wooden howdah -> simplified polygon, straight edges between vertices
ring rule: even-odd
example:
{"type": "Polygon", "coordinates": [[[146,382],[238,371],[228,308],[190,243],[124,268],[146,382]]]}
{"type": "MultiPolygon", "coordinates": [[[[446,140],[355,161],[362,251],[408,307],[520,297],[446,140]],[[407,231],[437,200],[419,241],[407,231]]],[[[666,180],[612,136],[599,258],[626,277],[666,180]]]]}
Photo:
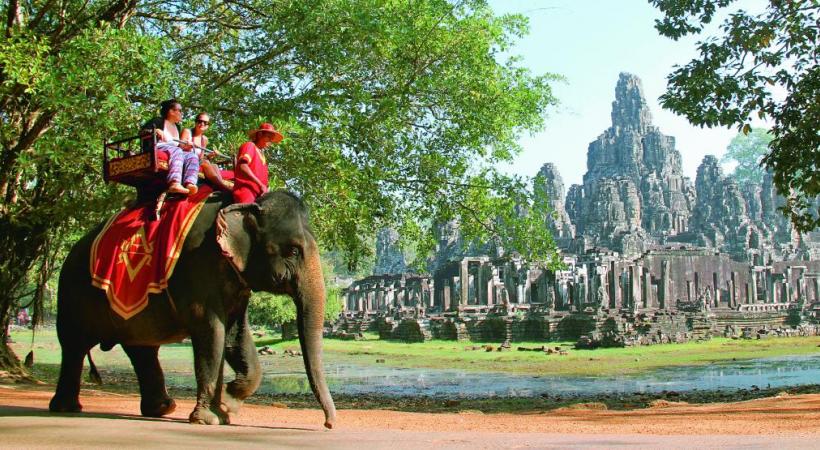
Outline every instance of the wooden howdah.
{"type": "Polygon", "coordinates": [[[105,181],[124,184],[135,187],[139,190],[152,187],[156,184],[165,185],[163,174],[167,173],[168,167],[167,153],[155,150],[156,142],[155,134],[146,133],[104,144],[103,175],[105,181]]]}

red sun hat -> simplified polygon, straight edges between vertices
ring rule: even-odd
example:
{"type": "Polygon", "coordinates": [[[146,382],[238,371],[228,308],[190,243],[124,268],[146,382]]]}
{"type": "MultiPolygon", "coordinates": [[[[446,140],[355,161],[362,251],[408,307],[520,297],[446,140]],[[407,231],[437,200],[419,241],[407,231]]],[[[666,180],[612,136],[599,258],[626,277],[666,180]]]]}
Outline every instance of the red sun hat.
{"type": "Polygon", "coordinates": [[[258,129],[252,130],[248,132],[248,134],[251,140],[255,140],[257,133],[263,132],[266,133],[270,133],[272,136],[272,143],[278,143],[282,141],[283,136],[280,132],[276,130],[272,124],[268,123],[262,123],[258,129]]]}

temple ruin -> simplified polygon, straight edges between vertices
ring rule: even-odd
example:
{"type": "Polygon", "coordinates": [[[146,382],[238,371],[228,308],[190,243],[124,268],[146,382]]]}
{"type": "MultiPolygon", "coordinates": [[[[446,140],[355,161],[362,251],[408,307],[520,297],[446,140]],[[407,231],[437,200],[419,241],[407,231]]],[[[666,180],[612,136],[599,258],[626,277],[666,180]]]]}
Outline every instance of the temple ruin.
{"type": "Polygon", "coordinates": [[[612,126],[588,146],[588,170],[581,185],[571,185],[565,200],[563,182],[554,164],[546,163],[540,171],[541,188],[548,194],[554,213],[544,221],[563,253],[564,270],[551,271],[511,255],[491,254],[463,245],[456,224],[447,224],[440,229],[439,248],[430,263],[430,275],[404,273],[404,259],[395,246],[398,237],[393,230],[379,234],[377,274],[357,281],[344,291],[344,313],[334,327],[338,333],[354,334],[365,330],[378,331],[382,338],[413,342],[431,339],[470,339],[476,341],[525,341],[576,340],[579,347],[616,346],[677,342],[721,336],[762,338],[771,335],[815,335],[820,329],[820,237],[817,233],[798,235],[776,209],[783,201],[775,192],[769,175],[760,186],[739,186],[732,178],[724,176],[716,158],[707,155],[700,166],[694,183],[682,174],[680,153],[675,149],[675,140],[653,127],[639,78],[621,73],[612,112],[612,126]]]}

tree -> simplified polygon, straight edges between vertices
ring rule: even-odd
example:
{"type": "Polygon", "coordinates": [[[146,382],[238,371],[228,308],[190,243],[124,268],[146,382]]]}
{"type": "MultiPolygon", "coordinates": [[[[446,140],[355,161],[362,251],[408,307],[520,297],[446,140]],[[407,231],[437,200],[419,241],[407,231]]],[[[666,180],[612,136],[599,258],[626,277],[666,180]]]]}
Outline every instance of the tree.
{"type": "Polygon", "coordinates": [[[142,34],[127,24],[129,3],[103,1],[21,2],[0,0],[0,7],[7,19],[0,26],[0,181],[0,366],[18,371],[15,359],[5,345],[6,327],[20,299],[34,296],[35,312],[42,301],[45,283],[58,263],[55,259],[67,237],[78,235],[75,228],[84,228],[112,210],[122,197],[122,190],[104,186],[99,175],[100,143],[114,133],[133,127],[143,110],[137,99],[162,95],[165,75],[169,68],[161,56],[162,49],[156,38],[142,34]],[[35,278],[34,290],[29,290],[26,281],[35,278]],[[37,271],[37,277],[28,277],[31,271],[37,271]]]}
{"type": "Polygon", "coordinates": [[[733,175],[739,184],[751,183],[757,185],[762,183],[765,172],[761,166],[761,161],[768,152],[768,145],[771,141],[772,137],[766,129],[756,128],[747,134],[741,133],[734,137],[727,148],[726,152],[720,161],[723,163],[736,163],[733,175]]]}
{"type": "Polygon", "coordinates": [[[518,151],[516,138],[523,131],[539,129],[546,109],[555,102],[548,83],[557,77],[550,75],[532,76],[513,59],[499,63],[499,57],[526,29],[525,18],[515,15],[495,17],[484,0],[397,2],[381,1],[325,0],[317,2],[274,1],[216,4],[209,3],[163,2],[162,10],[137,9],[135,20],[173,42],[172,60],[183,56],[188,63],[179,68],[189,81],[180,96],[213,112],[223,135],[237,136],[259,117],[271,118],[284,127],[287,141],[270,155],[271,167],[280,184],[300,193],[312,208],[319,239],[327,247],[343,250],[351,266],[370,255],[369,236],[382,226],[397,226],[403,236],[432,241],[429,224],[456,218],[482,240],[494,235],[523,240],[497,229],[494,214],[512,216],[512,209],[492,210],[513,193],[521,203],[529,201],[525,181],[503,176],[494,169],[498,162],[509,160],[518,151]],[[215,17],[232,32],[213,33],[215,17]]]}
{"type": "MultiPolygon", "coordinates": [[[[820,225],[820,170],[816,161],[820,146],[820,70],[818,63],[820,36],[820,3],[816,0],[769,0],[763,12],[755,15],[742,10],[730,14],[720,28],[720,35],[706,38],[697,44],[700,56],[669,74],[667,92],[660,98],[664,107],[685,116],[694,124],[702,126],[735,126],[746,135],[750,132],[752,120],[757,118],[773,122],[769,152],[763,159],[763,165],[773,172],[776,190],[788,200],[781,209],[791,220],[798,231],[808,232],[820,225]]],[[[661,35],[674,39],[701,32],[713,19],[718,11],[732,4],[735,0],[650,0],[665,16],[655,23],[661,35]]]]}
{"type": "Polygon", "coordinates": [[[518,153],[517,136],[540,128],[547,109],[556,103],[549,85],[557,76],[531,74],[514,58],[500,59],[526,30],[526,18],[514,15],[495,17],[484,0],[394,2],[386,0],[321,0],[171,1],[157,2],[104,0],[22,3],[17,0],[0,0],[9,18],[0,55],[0,113],[3,117],[0,167],[2,274],[0,281],[0,312],[7,315],[26,275],[45,254],[46,245],[59,246],[65,231],[82,229],[115,210],[126,190],[101,185],[95,148],[107,136],[134,128],[158,102],[173,93],[191,113],[208,110],[214,123],[211,141],[229,153],[245,138],[245,132],[263,120],[273,122],[285,132],[286,140],[268,155],[274,187],[284,186],[300,194],[312,210],[314,229],[323,247],[342,251],[351,267],[370,254],[369,236],[382,226],[398,224],[403,235],[431,243],[430,225],[456,218],[475,239],[497,238],[536,257],[555,254],[544,239],[531,246],[515,208],[533,204],[526,180],[500,174],[494,167],[518,153]]]}
{"type": "MultiPolygon", "coordinates": [[[[260,292],[252,294],[248,310],[250,324],[267,326],[271,328],[290,322],[294,322],[296,318],[296,312],[294,303],[289,297],[260,292]]],[[[332,322],[336,320],[343,309],[339,289],[333,278],[334,273],[332,255],[322,255],[322,269],[326,294],[325,321],[332,322]]]]}

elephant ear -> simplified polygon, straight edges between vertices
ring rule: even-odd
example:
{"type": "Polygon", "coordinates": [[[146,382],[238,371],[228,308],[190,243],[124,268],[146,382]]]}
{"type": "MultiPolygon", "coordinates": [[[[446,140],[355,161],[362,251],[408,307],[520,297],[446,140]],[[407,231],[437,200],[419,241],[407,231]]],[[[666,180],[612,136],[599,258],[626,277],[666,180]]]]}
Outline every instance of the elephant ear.
{"type": "Polygon", "coordinates": [[[242,272],[246,269],[252,246],[258,230],[257,218],[261,212],[260,206],[255,203],[243,203],[229,206],[220,210],[216,220],[217,242],[221,249],[223,254],[231,263],[238,272],[242,272]]]}

